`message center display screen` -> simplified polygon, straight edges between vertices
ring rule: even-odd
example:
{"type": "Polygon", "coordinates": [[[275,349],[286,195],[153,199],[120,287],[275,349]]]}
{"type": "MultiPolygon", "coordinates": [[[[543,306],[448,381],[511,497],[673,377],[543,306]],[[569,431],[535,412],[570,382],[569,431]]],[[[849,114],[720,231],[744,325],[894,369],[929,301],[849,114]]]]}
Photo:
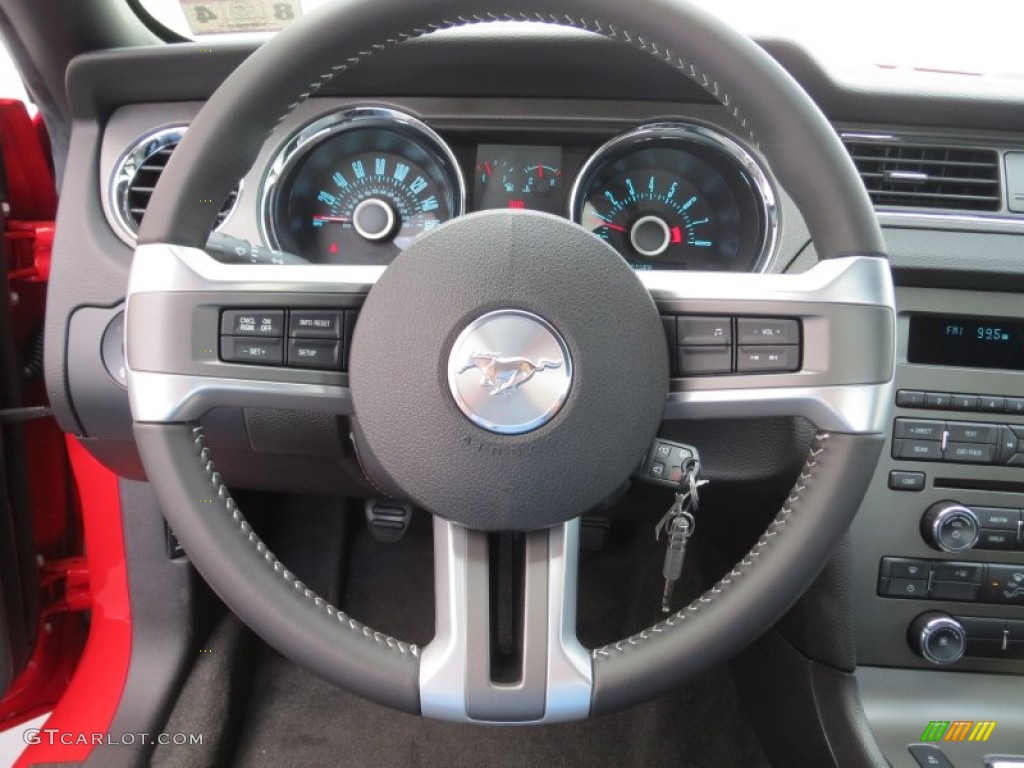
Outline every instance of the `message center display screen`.
{"type": "Polygon", "coordinates": [[[945,366],[1015,370],[1024,370],[1024,322],[1018,319],[980,318],[926,315],[911,315],[907,362],[945,366]]]}

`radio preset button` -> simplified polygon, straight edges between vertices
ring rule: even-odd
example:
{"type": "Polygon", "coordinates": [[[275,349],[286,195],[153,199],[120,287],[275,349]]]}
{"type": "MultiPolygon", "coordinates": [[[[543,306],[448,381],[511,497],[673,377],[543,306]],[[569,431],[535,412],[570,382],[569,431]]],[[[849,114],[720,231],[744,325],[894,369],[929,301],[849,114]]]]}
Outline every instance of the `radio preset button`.
{"type": "Polygon", "coordinates": [[[951,409],[958,411],[977,411],[979,404],[979,397],[975,395],[957,394],[953,394],[951,398],[951,409]]]}
{"type": "Polygon", "coordinates": [[[913,408],[923,408],[925,404],[925,397],[924,392],[909,390],[901,390],[897,392],[896,401],[896,405],[900,407],[913,408]]]}
{"type": "Polygon", "coordinates": [[[983,412],[1002,413],[1006,406],[1005,398],[997,396],[982,395],[980,398],[979,410],[983,412]]]}

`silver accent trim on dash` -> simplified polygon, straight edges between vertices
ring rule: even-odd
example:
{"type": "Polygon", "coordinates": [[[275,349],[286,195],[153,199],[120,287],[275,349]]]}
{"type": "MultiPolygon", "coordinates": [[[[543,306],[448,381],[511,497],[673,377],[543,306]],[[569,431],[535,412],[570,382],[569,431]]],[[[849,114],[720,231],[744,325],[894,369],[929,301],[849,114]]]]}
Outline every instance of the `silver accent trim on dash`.
{"type": "Polygon", "coordinates": [[[611,154],[631,145],[640,145],[653,141],[666,141],[696,142],[724,152],[748,178],[759,199],[765,224],[765,233],[753,272],[766,272],[773,263],[779,243],[778,198],[768,174],[764,167],[742,143],[718,130],[701,124],[679,121],[665,121],[642,125],[616,136],[594,151],[588,158],[576,176],[569,195],[568,218],[579,224],[582,205],[583,185],[593,173],[611,154]]]}
{"type": "Polygon", "coordinates": [[[417,138],[441,161],[445,171],[454,183],[454,198],[453,217],[465,214],[466,184],[460,164],[447,142],[436,132],[420,120],[404,112],[384,107],[357,107],[329,114],[315,120],[304,127],[284,144],[274,157],[260,185],[259,202],[259,227],[262,238],[273,250],[283,250],[274,213],[275,202],[281,189],[281,183],[299,162],[324,141],[338,133],[365,125],[396,126],[417,138]]]}
{"type": "MultiPolygon", "coordinates": [[[[132,145],[125,149],[115,164],[109,181],[106,203],[103,208],[109,223],[117,236],[127,245],[133,248],[136,244],[137,228],[133,219],[128,201],[128,189],[145,163],[156,154],[169,145],[180,143],[189,128],[187,124],[178,124],[147,133],[139,137],[132,145]]],[[[242,193],[243,183],[241,180],[237,186],[235,198],[232,205],[216,229],[220,230],[236,211],[242,193]]]]}
{"type": "MultiPolygon", "coordinates": [[[[755,385],[737,389],[674,391],[669,393],[663,419],[668,420],[747,418],[779,416],[803,416],[821,430],[860,434],[883,434],[890,418],[893,389],[891,384],[856,385],[805,387],[759,387],[755,385]]],[[[753,377],[744,377],[748,381],[753,377]]]]}
{"type": "Polygon", "coordinates": [[[127,373],[129,401],[133,419],[137,422],[165,423],[197,420],[215,406],[229,404],[236,407],[269,408],[287,407],[297,410],[305,410],[349,416],[353,413],[351,394],[348,387],[306,383],[247,380],[219,377],[140,371],[133,371],[129,368],[127,373]]]}
{"type": "MultiPolygon", "coordinates": [[[[480,646],[486,630],[470,623],[467,612],[470,563],[468,559],[469,537],[485,535],[435,517],[434,524],[436,619],[436,636],[422,651],[419,677],[421,709],[425,716],[460,722],[482,722],[470,718],[467,712],[470,653],[485,652],[480,646]]],[[[545,709],[542,719],[525,722],[495,722],[491,724],[518,725],[561,722],[583,719],[589,715],[593,682],[591,658],[575,636],[576,613],[579,519],[550,529],[547,571],[545,709]]]]}
{"type": "Polygon", "coordinates": [[[1011,219],[1012,214],[993,214],[989,215],[977,214],[932,212],[910,208],[902,209],[877,207],[876,213],[883,227],[950,229],[955,230],[962,230],[966,227],[973,227],[975,231],[1020,233],[1024,231],[1024,215],[1011,219]]]}
{"type": "Polygon", "coordinates": [[[227,264],[217,261],[200,248],[159,243],[141,245],[135,249],[128,285],[128,295],[146,293],[183,292],[219,292],[228,291],[366,294],[384,272],[384,266],[329,265],[325,264],[227,264]]]}
{"type": "Polygon", "coordinates": [[[768,314],[786,315],[786,304],[824,303],[840,305],[877,306],[895,309],[895,295],[888,261],[882,258],[866,256],[847,256],[821,261],[805,272],[796,274],[765,274],[667,271],[643,271],[635,273],[656,301],[683,301],[714,300],[745,302],[780,302],[779,310],[768,314]]]}

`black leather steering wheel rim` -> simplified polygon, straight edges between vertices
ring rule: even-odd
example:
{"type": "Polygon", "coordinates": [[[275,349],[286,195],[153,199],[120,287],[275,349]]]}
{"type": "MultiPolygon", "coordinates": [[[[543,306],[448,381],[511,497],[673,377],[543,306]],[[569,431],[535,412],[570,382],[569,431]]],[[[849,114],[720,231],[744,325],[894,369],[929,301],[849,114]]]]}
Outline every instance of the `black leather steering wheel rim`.
{"type": "MultiPolygon", "coordinates": [[[[139,242],[203,247],[215,220],[218,202],[249,168],[271,129],[325,82],[386,46],[439,29],[495,20],[541,21],[589,30],[637,47],[677,68],[715,96],[757,144],[805,216],[821,258],[882,254],[882,239],[871,205],[849,158],[826,119],[797,84],[755,44],[693,6],[668,0],[629,5],[610,0],[549,0],[543,14],[523,13],[514,6],[489,0],[448,0],[410,3],[406,0],[356,0],[326,7],[269,41],[231,75],[203,108],[164,173],[139,234],[139,242]],[[364,42],[352,56],[337,57],[348,41],[364,42]],[[231,137],[230,145],[211,137],[231,137]]],[[[135,432],[140,454],[163,510],[196,567],[233,610],[271,644],[302,665],[359,694],[404,711],[419,712],[419,649],[366,627],[326,603],[292,576],[251,530],[219,477],[196,425],[136,422],[135,432]]],[[[773,623],[812,581],[849,525],[881,450],[881,435],[820,433],[790,499],[753,550],[734,570],[694,603],[644,632],[593,652],[591,716],[650,699],[707,666],[726,659],[773,623]]],[[[128,336],[133,334],[129,304],[128,336]]]]}

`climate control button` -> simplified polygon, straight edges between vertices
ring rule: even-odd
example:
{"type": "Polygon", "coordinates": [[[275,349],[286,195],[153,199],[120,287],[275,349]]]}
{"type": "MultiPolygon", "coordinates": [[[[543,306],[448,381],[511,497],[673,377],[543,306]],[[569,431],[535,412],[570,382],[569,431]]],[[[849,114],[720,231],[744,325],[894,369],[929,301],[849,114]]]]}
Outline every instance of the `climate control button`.
{"type": "Polygon", "coordinates": [[[933,664],[944,665],[956,662],[963,656],[967,645],[967,637],[963,625],[953,617],[940,612],[927,612],[917,617],[911,625],[908,636],[911,647],[920,657],[933,664]]]}

